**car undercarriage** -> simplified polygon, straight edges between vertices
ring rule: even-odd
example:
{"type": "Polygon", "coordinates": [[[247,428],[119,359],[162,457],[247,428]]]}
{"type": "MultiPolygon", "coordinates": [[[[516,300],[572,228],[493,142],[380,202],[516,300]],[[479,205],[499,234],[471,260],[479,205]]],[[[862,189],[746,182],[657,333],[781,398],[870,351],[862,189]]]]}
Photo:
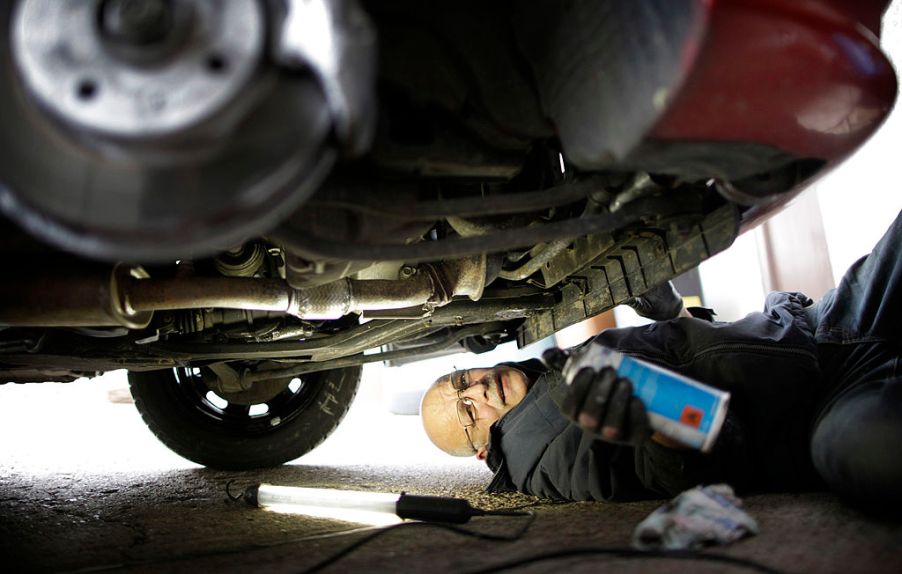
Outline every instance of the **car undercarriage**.
{"type": "Polygon", "coordinates": [[[895,75],[875,42],[882,2],[858,9],[830,0],[798,9],[781,2],[667,0],[655,2],[441,2],[424,8],[415,2],[296,1],[102,0],[75,3],[21,0],[1,8],[0,99],[0,208],[6,223],[0,242],[5,268],[0,288],[0,373],[3,382],[70,381],[113,369],[128,369],[138,408],[158,438],[185,457],[218,468],[247,468],[279,464],[305,453],[331,433],[352,401],[364,363],[414,358],[452,349],[484,352],[510,340],[527,346],[693,268],[720,251],[861,145],[889,112],[895,97],[895,75]]]}

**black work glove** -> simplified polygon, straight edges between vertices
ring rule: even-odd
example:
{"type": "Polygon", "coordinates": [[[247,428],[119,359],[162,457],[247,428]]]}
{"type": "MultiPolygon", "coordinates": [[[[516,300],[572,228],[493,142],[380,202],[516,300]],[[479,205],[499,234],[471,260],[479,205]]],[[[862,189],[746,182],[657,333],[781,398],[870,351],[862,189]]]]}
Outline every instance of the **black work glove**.
{"type": "Polygon", "coordinates": [[[574,377],[561,408],[564,415],[586,430],[590,431],[604,441],[620,444],[640,445],[651,435],[648,417],[644,404],[637,397],[633,396],[633,385],[627,378],[619,377],[613,368],[605,367],[599,371],[589,368],[583,368],[574,377]]]}
{"type": "Polygon", "coordinates": [[[640,316],[657,321],[669,320],[677,317],[683,306],[682,298],[671,282],[669,281],[653,288],[640,296],[627,299],[624,304],[634,309],[640,316]]]}

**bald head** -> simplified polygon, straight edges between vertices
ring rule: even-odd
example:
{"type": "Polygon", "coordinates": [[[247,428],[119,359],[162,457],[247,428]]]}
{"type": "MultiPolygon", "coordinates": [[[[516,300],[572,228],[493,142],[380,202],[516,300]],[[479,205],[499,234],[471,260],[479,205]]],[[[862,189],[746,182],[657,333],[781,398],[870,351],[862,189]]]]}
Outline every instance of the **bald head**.
{"type": "Polygon", "coordinates": [[[453,456],[472,456],[478,453],[469,443],[466,434],[457,414],[457,393],[451,382],[452,374],[448,374],[440,377],[429,387],[422,399],[420,411],[425,432],[431,441],[440,449],[453,456]]]}
{"type": "Polygon", "coordinates": [[[454,456],[477,456],[482,459],[486,456],[490,426],[521,402],[528,391],[529,382],[523,371],[507,366],[497,366],[490,369],[473,369],[455,372],[438,378],[425,393],[421,405],[421,413],[424,429],[432,442],[440,449],[454,456]]]}

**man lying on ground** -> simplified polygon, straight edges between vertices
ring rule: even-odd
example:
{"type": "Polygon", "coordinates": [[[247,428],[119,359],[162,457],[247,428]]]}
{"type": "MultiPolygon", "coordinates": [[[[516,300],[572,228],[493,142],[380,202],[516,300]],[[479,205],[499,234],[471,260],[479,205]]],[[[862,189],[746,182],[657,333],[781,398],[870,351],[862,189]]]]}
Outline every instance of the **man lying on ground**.
{"type": "Polygon", "coordinates": [[[731,323],[712,321],[710,314],[688,318],[678,296],[667,283],[631,303],[639,313],[659,321],[642,327],[605,330],[593,342],[660,365],[731,393],[729,410],[717,442],[708,454],[692,450],[649,430],[646,413],[627,379],[613,377],[604,369],[576,398],[557,370],[535,360],[456,372],[440,377],[425,394],[420,408],[425,430],[436,446],[455,456],[478,456],[495,472],[489,491],[517,490],[538,496],[570,500],[631,500],[668,497],[701,483],[728,482],[739,492],[806,490],[828,487],[855,502],[902,509],[902,360],[902,213],[869,255],[852,265],[839,284],[816,304],[801,293],[771,293],[763,311],[731,323]]]}

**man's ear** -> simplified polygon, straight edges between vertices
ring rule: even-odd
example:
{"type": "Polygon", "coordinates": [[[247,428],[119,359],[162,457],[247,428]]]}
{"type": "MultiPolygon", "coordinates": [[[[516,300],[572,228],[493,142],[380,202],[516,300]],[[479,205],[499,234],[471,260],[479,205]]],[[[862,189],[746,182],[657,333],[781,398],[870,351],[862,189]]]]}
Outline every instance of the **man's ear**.
{"type": "Polygon", "coordinates": [[[487,458],[487,450],[484,446],[477,449],[476,456],[478,460],[483,461],[487,458]]]}

